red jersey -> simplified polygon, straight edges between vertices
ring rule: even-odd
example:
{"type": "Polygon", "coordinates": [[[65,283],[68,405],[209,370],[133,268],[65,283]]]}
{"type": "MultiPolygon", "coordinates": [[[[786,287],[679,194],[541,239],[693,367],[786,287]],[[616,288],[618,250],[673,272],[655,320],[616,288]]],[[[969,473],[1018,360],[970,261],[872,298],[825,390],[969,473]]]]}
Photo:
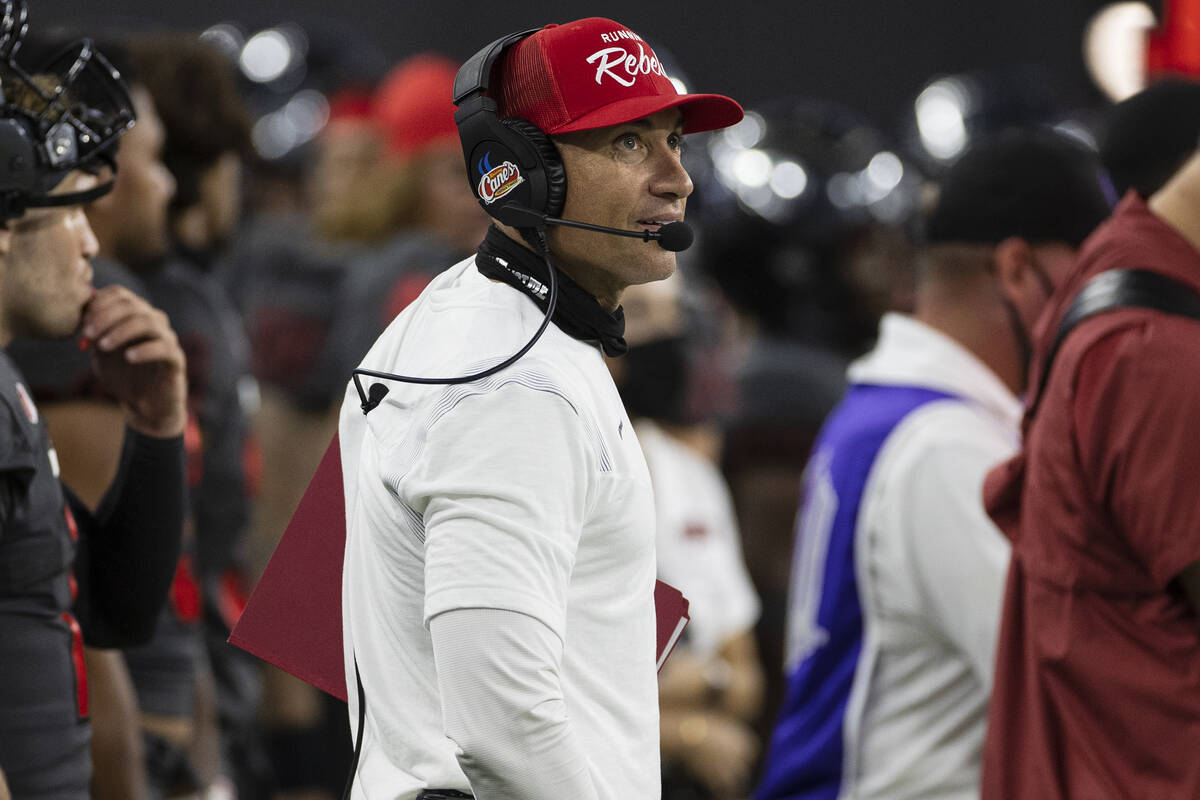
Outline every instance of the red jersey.
{"type": "MultiPolygon", "coordinates": [[[[1200,556],[1200,321],[1142,309],[1113,311],[1082,322],[1062,346],[1035,419],[1026,418],[1022,453],[992,471],[984,488],[988,511],[1013,544],[1000,636],[983,771],[983,800],[1128,798],[1138,800],[1200,797],[1200,621],[1175,578],[1200,556]]],[[[1071,279],[1059,290],[1039,322],[1032,375],[1037,376],[1064,311],[1087,279],[1112,268],[1146,268],[1200,288],[1200,253],[1131,195],[1086,243],[1071,279]]]]}

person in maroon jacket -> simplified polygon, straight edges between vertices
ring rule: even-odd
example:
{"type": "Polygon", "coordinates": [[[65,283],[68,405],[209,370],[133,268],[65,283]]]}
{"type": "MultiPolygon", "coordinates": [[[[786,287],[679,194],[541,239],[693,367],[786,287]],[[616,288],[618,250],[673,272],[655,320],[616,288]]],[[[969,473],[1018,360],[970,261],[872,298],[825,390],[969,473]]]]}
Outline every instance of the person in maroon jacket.
{"type": "MultiPolygon", "coordinates": [[[[1083,320],[1061,343],[1043,387],[1030,399],[1036,411],[1025,416],[1023,451],[990,474],[984,490],[988,511],[1012,543],[983,768],[983,800],[1094,798],[1192,798],[1200,796],[1200,603],[1200,448],[1200,321],[1133,306],[1083,320]]],[[[1200,153],[1195,155],[1146,202],[1132,191],[1084,246],[1076,266],[1036,323],[1031,385],[1047,370],[1061,321],[1082,287],[1101,272],[1137,268],[1184,284],[1176,296],[1200,290],[1200,153]]]]}

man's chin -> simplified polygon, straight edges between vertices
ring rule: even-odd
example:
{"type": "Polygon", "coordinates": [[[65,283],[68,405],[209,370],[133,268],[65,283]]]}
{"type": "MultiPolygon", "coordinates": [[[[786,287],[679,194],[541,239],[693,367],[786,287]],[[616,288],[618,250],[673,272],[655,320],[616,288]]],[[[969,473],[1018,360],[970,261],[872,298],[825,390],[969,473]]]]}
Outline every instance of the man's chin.
{"type": "Polygon", "coordinates": [[[648,283],[667,279],[673,275],[677,267],[676,254],[664,251],[661,255],[656,253],[654,258],[647,260],[642,273],[645,277],[637,283],[648,283]]]}
{"type": "Polygon", "coordinates": [[[20,338],[40,340],[65,340],[77,338],[80,334],[80,329],[82,317],[72,320],[41,320],[31,321],[15,329],[15,338],[20,338]]]}

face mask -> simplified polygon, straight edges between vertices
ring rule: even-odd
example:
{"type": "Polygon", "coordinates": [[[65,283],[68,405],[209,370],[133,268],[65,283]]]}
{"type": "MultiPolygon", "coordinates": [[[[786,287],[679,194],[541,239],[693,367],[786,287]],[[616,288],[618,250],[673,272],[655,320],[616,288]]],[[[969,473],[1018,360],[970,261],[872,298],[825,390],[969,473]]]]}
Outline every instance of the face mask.
{"type": "Polygon", "coordinates": [[[624,376],[618,388],[630,416],[647,418],[670,423],[682,423],[686,421],[686,403],[688,383],[688,356],[684,337],[679,336],[655,340],[630,348],[623,358],[624,376]]]}

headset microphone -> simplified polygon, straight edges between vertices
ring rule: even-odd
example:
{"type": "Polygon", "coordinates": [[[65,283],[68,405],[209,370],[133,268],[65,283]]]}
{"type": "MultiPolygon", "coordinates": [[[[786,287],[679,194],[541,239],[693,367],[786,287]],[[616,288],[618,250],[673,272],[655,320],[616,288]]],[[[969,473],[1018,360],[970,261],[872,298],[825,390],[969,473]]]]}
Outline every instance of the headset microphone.
{"type": "Polygon", "coordinates": [[[644,230],[640,231],[621,229],[553,217],[530,208],[510,204],[505,210],[505,223],[520,228],[536,227],[541,228],[547,225],[566,227],[639,239],[646,242],[654,241],[663,249],[673,252],[677,252],[687,249],[694,241],[694,232],[687,223],[680,221],[665,224],[657,231],[644,230]]]}
{"type": "Polygon", "coordinates": [[[678,221],[663,225],[653,238],[661,248],[673,252],[679,252],[687,249],[694,243],[694,231],[688,224],[682,221],[678,221]]]}

